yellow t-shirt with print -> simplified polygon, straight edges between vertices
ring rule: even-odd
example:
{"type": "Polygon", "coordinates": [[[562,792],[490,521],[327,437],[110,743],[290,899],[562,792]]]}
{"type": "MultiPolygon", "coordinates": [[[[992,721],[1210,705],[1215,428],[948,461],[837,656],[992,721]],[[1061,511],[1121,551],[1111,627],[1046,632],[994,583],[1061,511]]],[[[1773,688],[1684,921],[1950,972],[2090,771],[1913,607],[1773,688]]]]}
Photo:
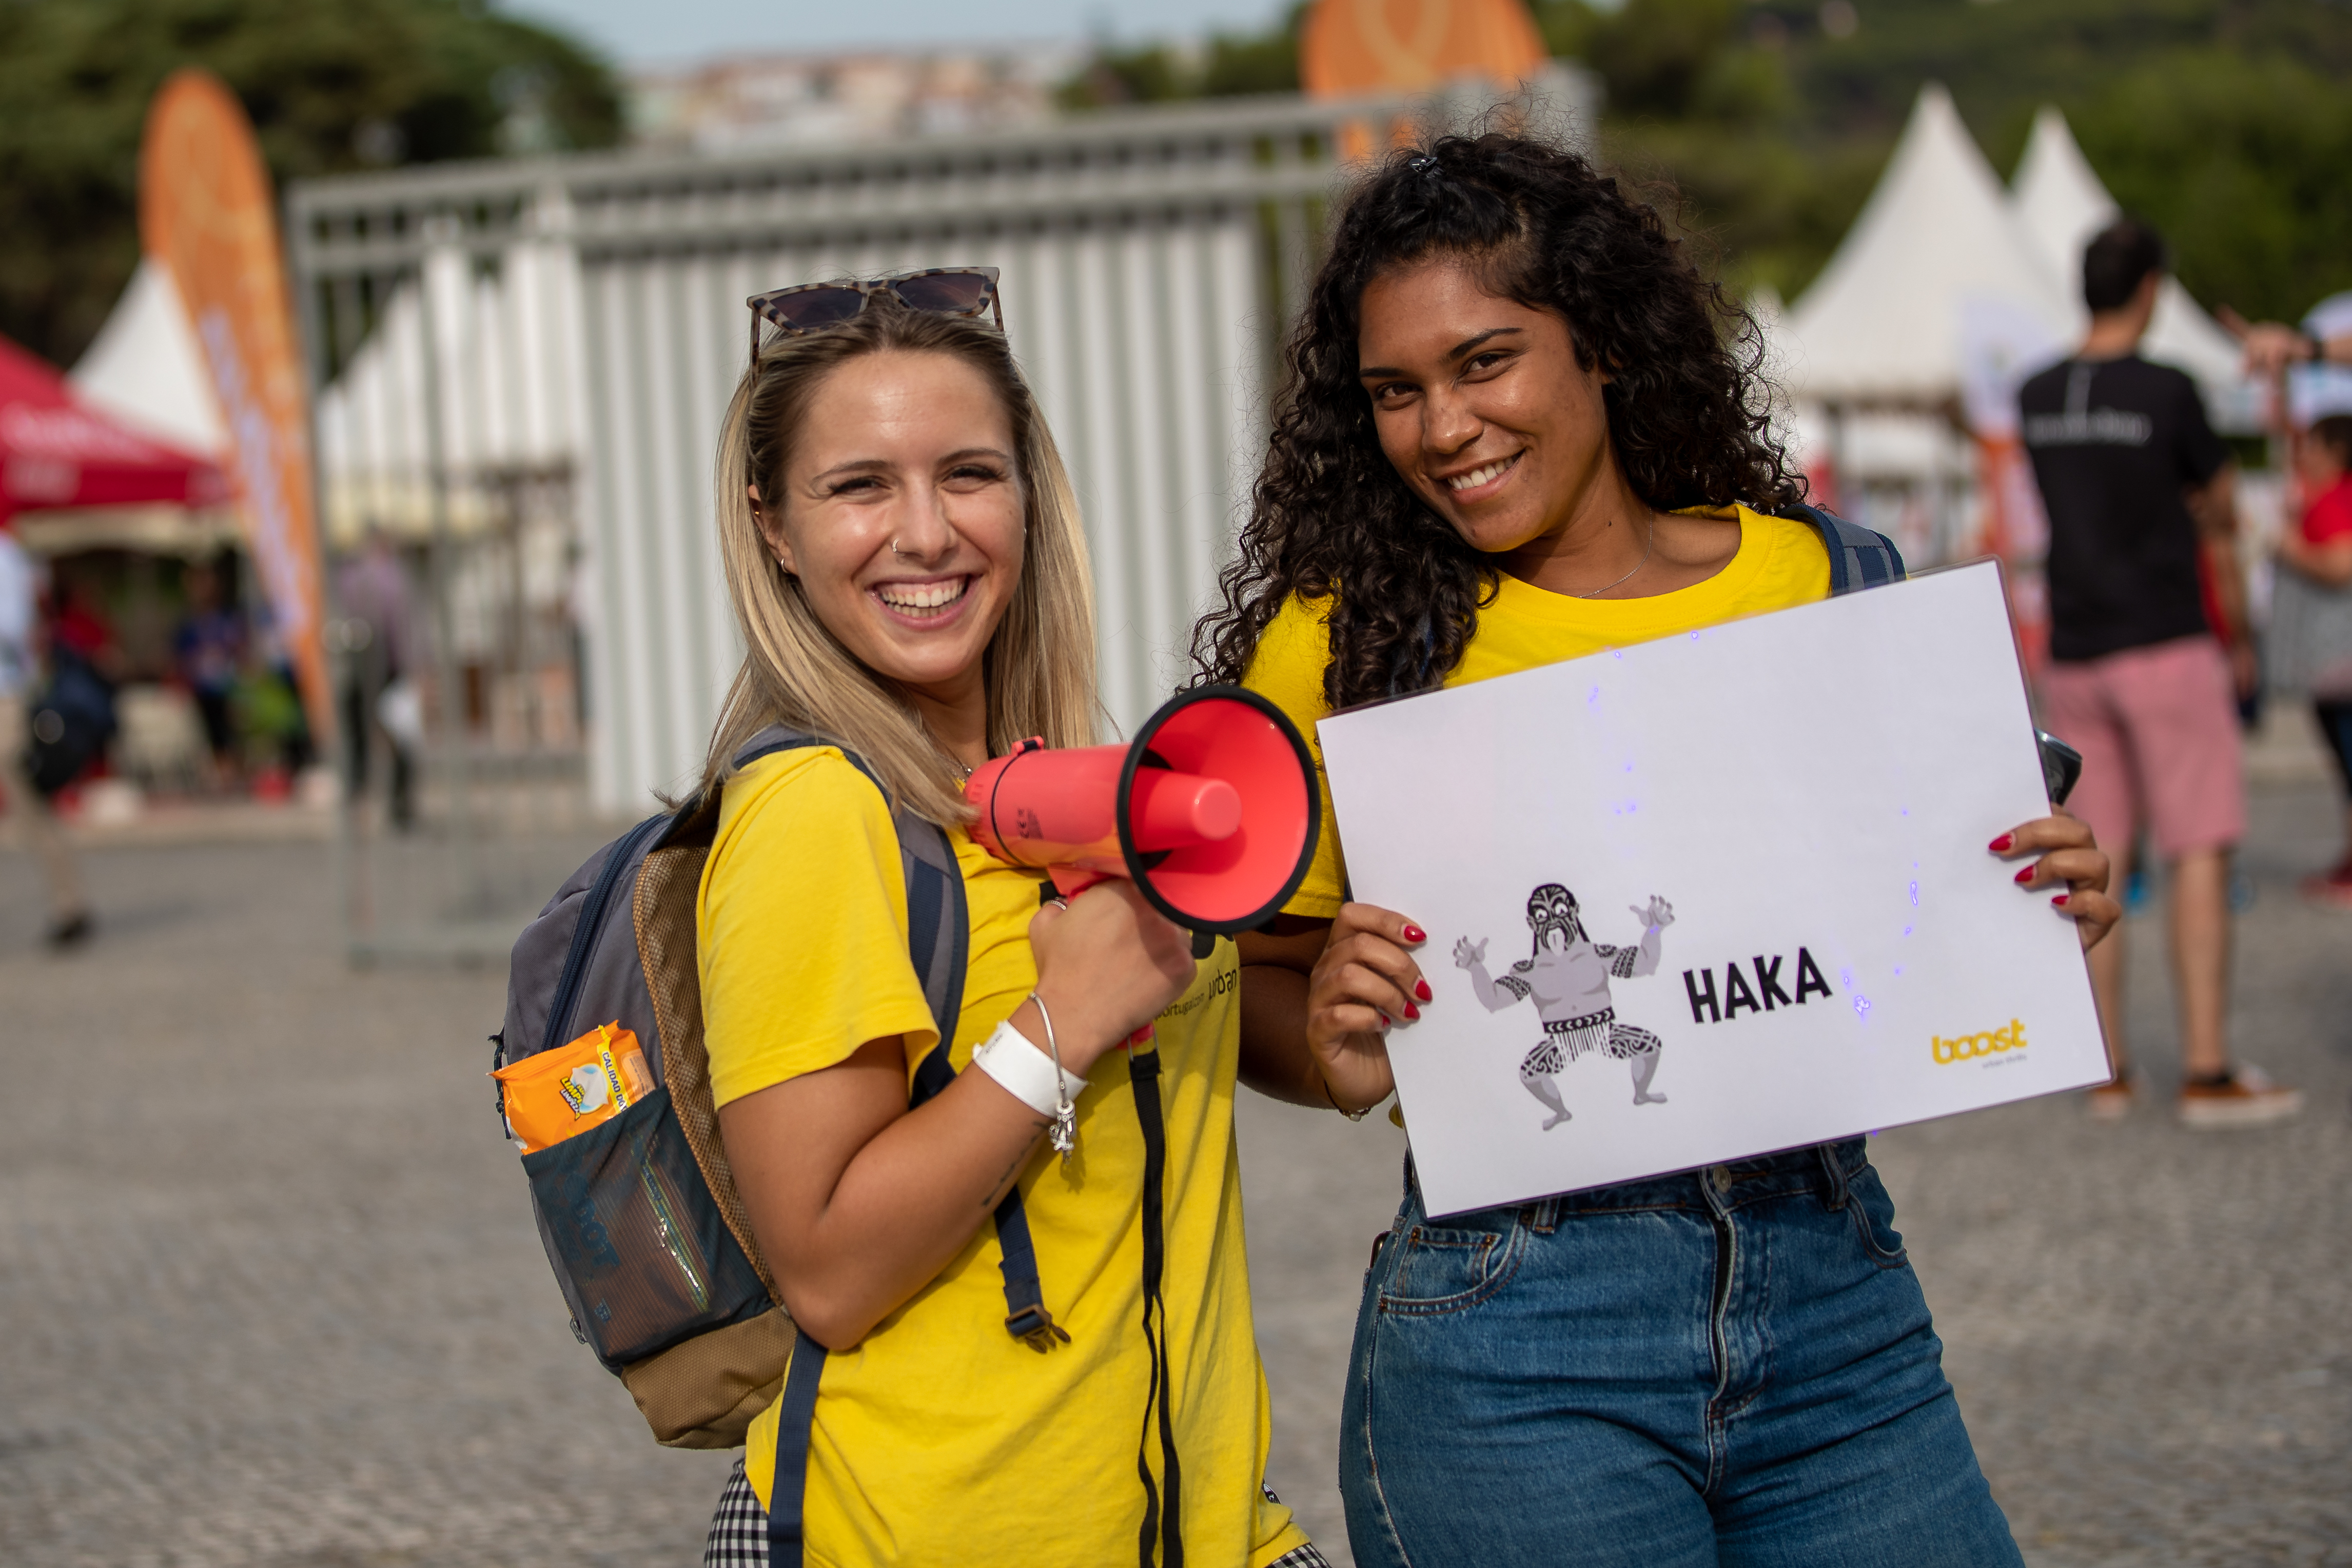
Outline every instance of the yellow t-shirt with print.
{"type": "MultiPolygon", "coordinates": [[[[1822,599],[1829,594],[1829,557],[1818,532],[1808,523],[1768,516],[1739,506],[1740,544],[1732,560],[1712,578],[1674,593],[1636,599],[1585,599],[1554,594],[1505,574],[1494,601],[1478,610],[1476,627],[1461,661],[1443,683],[1453,687],[1822,599]]],[[[1243,684],[1279,706],[1308,739],[1322,794],[1322,831],[1314,861],[1285,912],[1327,920],[1336,916],[1343,900],[1346,869],[1315,724],[1329,712],[1323,679],[1328,662],[1328,601],[1292,599],[1277,612],[1260,639],[1243,684]]]]}
{"type": "MultiPolygon", "coordinates": [[[[1141,1330],[1143,1142],[1124,1049],[1098,1061],[1077,1104],[1077,1153],[1034,1161],[1020,1184],[1046,1305],[1072,1339],[1043,1355],[1008,1334],[994,1226],[985,1223],[939,1276],[853,1347],[828,1354],[818,1388],[803,1503],[807,1557],[815,1565],[1109,1563],[1133,1561],[1146,1501],[1136,1467],[1151,1362],[1141,1330]]],[[[718,1105],[844,1060],[867,1040],[904,1036],[909,1079],[937,1035],[907,951],[908,920],[898,840],[879,791],[834,748],[809,748],[762,758],[728,784],[697,916],[707,1041],[718,1105]]],[[[1251,1315],[1232,1110],[1238,1055],[1235,950],[1224,941],[1157,1025],[1166,1141],[1164,1319],[1188,1556],[1203,1563],[1265,1565],[1307,1539],[1261,1489],[1271,1422],[1251,1315]]],[[[971,938],[963,1001],[950,1058],[958,1069],[1035,984],[1026,925],[1038,906],[1038,878],[994,860],[960,831],[950,835],[967,894],[971,938]]],[[[778,1414],[771,1405],[748,1434],[746,1472],[763,1502],[771,1496],[778,1414]]],[[[1157,1483],[1161,1461],[1156,1431],[1144,1449],[1157,1483]]]]}

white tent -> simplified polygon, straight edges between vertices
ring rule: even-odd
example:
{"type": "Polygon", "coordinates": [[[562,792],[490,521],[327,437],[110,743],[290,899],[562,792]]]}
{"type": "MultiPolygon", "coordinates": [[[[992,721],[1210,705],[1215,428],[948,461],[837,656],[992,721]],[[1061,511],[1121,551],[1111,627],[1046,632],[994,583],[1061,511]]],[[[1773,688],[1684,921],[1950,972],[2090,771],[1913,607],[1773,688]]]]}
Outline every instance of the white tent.
{"type": "Polygon", "coordinates": [[[147,257],[91,344],[68,375],[79,393],[110,415],[179,448],[218,460],[228,453],[229,438],[191,321],[167,268],[147,257]]]}
{"type": "MultiPolygon", "coordinates": [[[[454,255],[440,258],[433,278],[441,345],[442,461],[462,478],[491,470],[562,468],[574,455],[573,416],[563,381],[574,373],[573,347],[553,330],[575,281],[560,258],[535,242],[514,247],[498,272],[472,278],[454,255]]],[[[378,327],[337,380],[318,392],[319,456],[330,535],[346,542],[369,520],[422,533],[429,509],[424,315],[414,286],[394,290],[378,327]]],[[[76,389],[106,412],[184,450],[225,460],[230,442],[192,323],[167,269],[147,258],[69,377],[76,389]]],[[[481,497],[461,489],[454,500],[460,527],[478,521],[481,497]]]]}
{"type": "Polygon", "coordinates": [[[1817,280],[1790,311],[1775,343],[1782,383],[1794,398],[1847,407],[1923,408],[1949,406],[1957,398],[1994,411],[2000,399],[1969,395],[1979,388],[2010,384],[2021,364],[2061,352],[2072,321],[2065,297],[2025,231],[1999,179],[1967,131],[1943,87],[1925,86],[1886,170],[1858,218],[1817,280]]]}
{"type": "MultiPolygon", "coordinates": [[[[2045,105],[2038,113],[2012,183],[2012,202],[2021,224],[2045,267],[2063,287],[2071,338],[2079,336],[2088,321],[2079,291],[2083,252],[2089,240],[2121,211],[2082,153],[2060,110],[2045,105]]],[[[2242,352],[2233,339],[2192,299],[2176,278],[2166,278],[2141,352],[2147,359],[2178,366],[2198,381],[2217,424],[2231,428],[2259,427],[2258,389],[2241,375],[2242,352]]]]}
{"type": "MultiPolygon", "coordinates": [[[[116,306],[67,378],[79,397],[123,425],[178,449],[206,458],[226,471],[233,468],[230,440],[193,326],[169,272],[152,258],[142,258],[116,306]]],[[[111,547],[183,554],[210,552],[237,540],[237,506],[232,501],[196,509],[164,503],[90,509],[52,514],[25,528],[27,545],[52,553],[111,547]]]]}

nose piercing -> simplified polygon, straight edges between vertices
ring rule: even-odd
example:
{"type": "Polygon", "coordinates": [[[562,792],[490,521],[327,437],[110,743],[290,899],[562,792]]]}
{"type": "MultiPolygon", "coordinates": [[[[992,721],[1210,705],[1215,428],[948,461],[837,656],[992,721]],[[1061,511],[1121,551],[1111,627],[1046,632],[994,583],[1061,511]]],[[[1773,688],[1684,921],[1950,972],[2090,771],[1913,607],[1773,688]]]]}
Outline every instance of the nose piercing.
{"type": "Polygon", "coordinates": [[[900,557],[902,553],[894,537],[890,542],[890,546],[895,559],[900,557]]]}

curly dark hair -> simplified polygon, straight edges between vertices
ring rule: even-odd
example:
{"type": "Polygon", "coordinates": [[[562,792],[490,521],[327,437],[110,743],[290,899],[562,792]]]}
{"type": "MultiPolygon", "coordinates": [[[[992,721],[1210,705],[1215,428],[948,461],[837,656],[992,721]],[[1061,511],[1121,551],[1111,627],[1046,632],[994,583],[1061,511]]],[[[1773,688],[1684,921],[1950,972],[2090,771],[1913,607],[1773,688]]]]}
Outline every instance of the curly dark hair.
{"type": "Polygon", "coordinates": [[[1616,460],[1642,501],[1658,510],[1745,501],[1764,508],[1801,500],[1805,489],[1769,435],[1769,389],[1760,373],[1763,345],[1752,319],[1697,270],[1657,213],[1572,151],[1498,132],[1393,151],[1347,195],[1333,219],[1329,247],[1284,354],[1285,380],[1237,558],[1220,577],[1224,603],[1195,626],[1192,657],[1202,679],[1240,680],[1268,623],[1290,597],[1333,598],[1326,696],[1335,708],[1439,684],[1458,662],[1499,582],[1498,568],[1421,501],[1383,455],[1357,373],[1360,300],[1381,272],[1433,255],[1459,255],[1478,268],[1487,291],[1564,319],[1583,367],[1609,366],[1604,405],[1616,460]]]}

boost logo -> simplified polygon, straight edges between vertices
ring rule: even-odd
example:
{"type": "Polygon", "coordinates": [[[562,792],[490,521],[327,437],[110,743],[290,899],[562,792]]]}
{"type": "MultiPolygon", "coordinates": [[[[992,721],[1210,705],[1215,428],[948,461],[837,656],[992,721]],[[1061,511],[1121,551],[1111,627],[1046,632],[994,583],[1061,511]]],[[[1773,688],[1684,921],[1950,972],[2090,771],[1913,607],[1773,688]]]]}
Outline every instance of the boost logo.
{"type": "Polygon", "coordinates": [[[2016,1050],[2022,1051],[2028,1044],[2021,1021],[2014,1019],[2000,1030],[1954,1037],[1931,1037],[1931,1048],[1934,1059],[1938,1064],[1950,1064],[2016,1050]]]}

